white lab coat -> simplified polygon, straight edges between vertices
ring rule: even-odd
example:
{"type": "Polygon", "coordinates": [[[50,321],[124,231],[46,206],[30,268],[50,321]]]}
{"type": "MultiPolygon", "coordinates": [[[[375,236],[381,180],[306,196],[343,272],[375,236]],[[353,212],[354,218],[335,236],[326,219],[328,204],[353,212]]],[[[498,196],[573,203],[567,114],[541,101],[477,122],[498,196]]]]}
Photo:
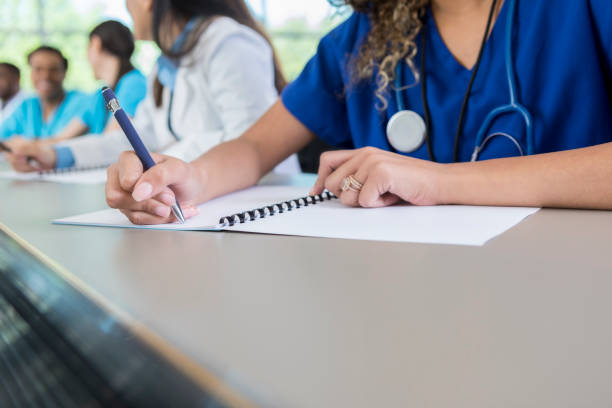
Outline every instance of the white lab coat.
{"type": "MultiPolygon", "coordinates": [[[[149,92],[136,111],[134,124],[149,151],[161,152],[187,161],[191,161],[218,144],[238,137],[266,112],[279,96],[274,85],[274,70],[272,49],[265,39],[251,29],[227,17],[216,18],[201,36],[198,43],[189,55],[182,58],[177,74],[171,115],[172,127],[180,140],[175,139],[168,128],[168,115],[170,96],[169,88],[164,89],[163,105],[156,108],[151,88],[157,72],[151,74],[149,80],[149,92]]],[[[73,139],[62,144],[71,148],[77,167],[115,162],[120,153],[131,148],[122,132],[112,132],[101,136],[90,135],[73,139]]],[[[299,172],[298,158],[294,155],[274,169],[278,172],[291,173],[299,172]]]]}
{"type": "Polygon", "coordinates": [[[20,90],[20,91],[16,94],[2,107],[4,100],[0,105],[0,124],[6,119],[11,116],[18,106],[22,103],[26,96],[24,92],[20,90]]]}

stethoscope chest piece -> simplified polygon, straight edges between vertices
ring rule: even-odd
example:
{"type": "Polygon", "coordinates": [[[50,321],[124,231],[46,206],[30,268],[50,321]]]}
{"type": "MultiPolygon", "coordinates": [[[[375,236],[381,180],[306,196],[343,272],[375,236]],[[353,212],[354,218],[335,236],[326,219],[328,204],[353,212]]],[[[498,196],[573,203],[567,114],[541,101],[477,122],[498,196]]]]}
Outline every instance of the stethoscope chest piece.
{"type": "Polygon", "coordinates": [[[397,152],[408,153],[413,152],[420,148],[426,140],[427,133],[427,129],[424,119],[414,111],[404,110],[393,115],[388,123],[386,132],[389,143],[397,152]]]}

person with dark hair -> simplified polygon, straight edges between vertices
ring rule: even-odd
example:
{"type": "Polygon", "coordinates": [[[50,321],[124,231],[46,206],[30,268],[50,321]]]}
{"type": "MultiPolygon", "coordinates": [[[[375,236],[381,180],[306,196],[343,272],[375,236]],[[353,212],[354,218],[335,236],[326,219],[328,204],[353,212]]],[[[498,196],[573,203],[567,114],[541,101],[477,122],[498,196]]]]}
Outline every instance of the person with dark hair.
{"type": "MultiPolygon", "coordinates": [[[[138,109],[134,118],[134,123],[148,149],[190,161],[222,142],[236,138],[254,123],[274,102],[285,85],[285,81],[269,39],[251,14],[244,0],[208,0],[190,1],[168,0],[127,0],[126,4],[133,20],[135,38],[142,40],[153,40],[163,52],[152,75],[147,96],[138,109]]],[[[31,144],[15,150],[13,155],[8,155],[10,163],[19,171],[34,171],[27,158],[35,158],[41,168],[53,168],[114,162],[122,151],[130,147],[122,132],[109,132],[100,137],[81,137],[69,140],[53,147],[42,144],[31,144]]],[[[276,169],[285,172],[299,172],[299,165],[295,155],[276,169]]]]}
{"type": "Polygon", "coordinates": [[[31,79],[37,94],[36,96],[25,99],[16,109],[0,126],[0,139],[12,139],[7,143],[13,147],[24,144],[26,140],[35,140],[48,139],[66,127],[71,120],[79,114],[87,100],[86,95],[77,91],[65,91],[63,85],[68,67],[68,61],[58,49],[44,45],[37,48],[28,54],[27,61],[31,68],[31,79]]]}
{"type": "Polygon", "coordinates": [[[20,105],[24,98],[24,94],[20,87],[20,71],[18,67],[10,63],[4,62],[0,62],[0,124],[13,113],[16,108],[20,105]]]}
{"type": "MultiPolygon", "coordinates": [[[[135,48],[134,38],[129,28],[117,21],[107,21],[98,25],[90,32],[87,58],[92,68],[95,78],[114,89],[116,94],[122,102],[122,107],[129,116],[134,117],[137,107],[146,95],[146,79],[140,71],[134,68],[131,62],[131,58],[135,48]]],[[[100,134],[118,130],[119,126],[107,110],[102,96],[100,92],[95,92],[78,117],[74,119],[71,123],[48,142],[55,143],[70,139],[87,133],[92,134],[100,134]]]]}
{"type": "Polygon", "coordinates": [[[320,194],[325,189],[337,196],[344,205],[371,208],[397,204],[553,207],[612,210],[612,8],[609,0],[334,0],[352,6],[355,13],[321,40],[317,52],[297,79],[283,91],[282,98],[253,126],[239,138],[220,145],[190,163],[172,157],[156,156],[157,164],[145,172],[134,152],[126,152],[108,169],[107,202],[137,224],[157,224],[175,221],[169,205],[179,202],[187,219],[197,213],[195,206],[212,198],[254,185],[268,170],[318,136],[343,150],[324,153],[312,194],[320,194]]]}

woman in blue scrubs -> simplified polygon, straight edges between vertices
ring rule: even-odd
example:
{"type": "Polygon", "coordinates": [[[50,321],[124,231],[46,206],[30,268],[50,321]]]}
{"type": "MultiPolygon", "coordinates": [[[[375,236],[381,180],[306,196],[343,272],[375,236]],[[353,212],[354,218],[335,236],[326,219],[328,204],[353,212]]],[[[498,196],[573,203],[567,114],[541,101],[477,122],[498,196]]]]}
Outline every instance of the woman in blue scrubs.
{"type": "MultiPolygon", "coordinates": [[[[328,188],[348,206],[380,207],[404,201],[419,205],[453,204],[612,208],[612,49],[612,3],[608,0],[516,0],[516,10],[510,10],[515,0],[346,0],[356,13],[322,40],[316,54],[296,81],[286,88],[281,99],[241,138],[218,146],[190,164],[158,155],[159,165],[144,173],[134,153],[125,153],[109,171],[107,197],[110,205],[123,211],[132,222],[149,224],[173,221],[171,216],[163,217],[154,214],[170,214],[168,206],[175,198],[159,195],[171,185],[187,216],[196,212],[195,204],[254,184],[275,165],[317,137],[346,150],[324,153],[313,194],[328,188]],[[413,152],[400,152],[386,135],[390,118],[400,110],[409,110],[425,120],[425,142],[413,152]],[[496,117],[484,135],[497,137],[476,140],[484,121],[491,111],[510,102],[508,75],[515,75],[513,101],[528,113],[509,113],[496,117]],[[400,109],[396,96],[399,90],[405,105],[400,109]],[[397,74],[405,79],[396,85],[397,74]],[[476,149],[478,161],[471,162],[476,149]]],[[[419,129],[418,120],[404,128],[407,134],[419,129]]]]}

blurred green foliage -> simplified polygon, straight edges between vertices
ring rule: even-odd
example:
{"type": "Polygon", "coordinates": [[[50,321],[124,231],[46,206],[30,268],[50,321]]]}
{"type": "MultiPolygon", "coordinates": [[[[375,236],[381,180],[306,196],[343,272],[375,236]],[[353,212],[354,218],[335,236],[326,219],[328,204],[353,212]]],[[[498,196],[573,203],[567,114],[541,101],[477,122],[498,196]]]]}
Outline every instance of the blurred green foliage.
{"type": "MultiPolygon", "coordinates": [[[[89,31],[102,20],[102,10],[95,8],[86,12],[76,10],[74,0],[0,0],[0,61],[12,62],[22,70],[22,87],[27,90],[32,90],[26,56],[31,50],[43,43],[60,48],[70,62],[70,66],[66,81],[66,88],[94,91],[99,85],[94,78],[86,57],[89,31]]],[[[346,10],[329,17],[317,27],[309,26],[305,19],[295,19],[287,21],[284,25],[271,31],[271,36],[288,79],[292,80],[300,73],[304,65],[316,51],[316,47],[321,37],[346,16],[346,10]]],[[[135,65],[147,74],[152,68],[159,52],[154,44],[146,43],[138,43],[134,59],[135,65]]]]}
{"type": "Polygon", "coordinates": [[[97,20],[100,11],[95,9],[87,13],[78,13],[74,8],[71,1],[61,0],[0,0],[0,61],[6,61],[16,64],[22,71],[22,86],[26,89],[31,89],[31,84],[29,80],[29,72],[26,57],[30,51],[43,43],[60,48],[70,62],[67,83],[67,88],[93,89],[96,85],[85,55],[88,41],[87,34],[97,20]],[[39,14],[39,4],[43,4],[43,14],[39,14]]]}
{"type": "Polygon", "coordinates": [[[308,61],[315,54],[319,40],[330,30],[342,20],[345,14],[339,14],[330,17],[322,22],[319,27],[314,29],[308,25],[306,19],[298,19],[288,20],[282,28],[271,31],[271,36],[275,47],[279,55],[284,72],[289,80],[295,79],[308,61]]]}

